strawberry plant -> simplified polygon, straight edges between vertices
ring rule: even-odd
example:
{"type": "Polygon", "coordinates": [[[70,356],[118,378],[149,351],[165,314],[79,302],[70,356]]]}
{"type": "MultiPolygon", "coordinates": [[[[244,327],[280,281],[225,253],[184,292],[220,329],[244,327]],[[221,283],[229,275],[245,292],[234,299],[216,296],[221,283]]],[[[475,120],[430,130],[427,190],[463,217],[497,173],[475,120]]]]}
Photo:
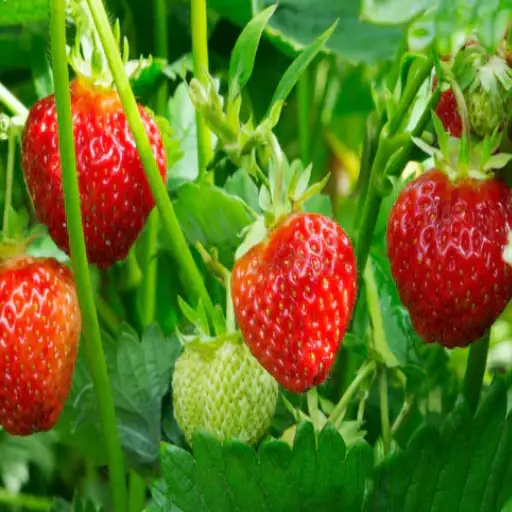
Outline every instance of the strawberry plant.
{"type": "Polygon", "coordinates": [[[512,168],[511,159],[512,9],[507,2],[443,0],[255,1],[189,0],[2,0],[0,12],[0,510],[152,512],[367,511],[512,511],[512,168]]]}

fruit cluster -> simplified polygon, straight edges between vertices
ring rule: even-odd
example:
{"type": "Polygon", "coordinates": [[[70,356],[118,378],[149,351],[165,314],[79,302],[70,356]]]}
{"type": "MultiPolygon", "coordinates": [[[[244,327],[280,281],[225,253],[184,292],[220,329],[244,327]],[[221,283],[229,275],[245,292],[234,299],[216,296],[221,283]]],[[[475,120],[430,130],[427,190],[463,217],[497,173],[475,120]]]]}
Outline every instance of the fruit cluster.
{"type": "MultiPolygon", "coordinates": [[[[357,264],[351,241],[339,224],[320,214],[302,213],[296,179],[291,181],[284,201],[279,178],[272,181],[259,197],[265,197],[264,234],[238,255],[227,283],[228,309],[232,308],[238,327],[217,321],[212,335],[206,323],[197,321],[192,337],[182,336],[185,347],[177,362],[173,380],[174,414],[189,443],[198,427],[206,428],[222,439],[234,437],[253,444],[267,431],[275,411],[279,385],[299,394],[327,380],[351,320],[357,297],[357,264]]],[[[484,335],[512,297],[512,270],[501,257],[512,223],[512,192],[506,184],[489,172],[504,161],[492,154],[496,133],[506,122],[505,96],[510,78],[500,56],[486,56],[476,44],[464,49],[454,69],[472,70],[459,95],[455,81],[443,95],[436,111],[447,132],[460,140],[461,155],[480,155],[455,159],[446,132],[436,131],[442,151],[432,151],[435,166],[403,187],[390,213],[387,231],[387,250],[397,289],[418,334],[428,343],[437,342],[448,348],[467,345],[484,335]]],[[[31,258],[21,255],[0,264],[0,424],[11,434],[25,435],[51,428],[57,420],[69,392],[78,347],[81,325],[78,301],[70,270],[53,260],[31,258]]],[[[71,85],[71,105],[85,241],[89,262],[105,268],[126,257],[141,231],[155,203],[117,92],[79,76],[71,85]]],[[[34,104],[26,123],[22,140],[23,171],[36,214],[59,247],[69,254],[69,240],[64,203],[55,100],[52,95],[34,104]]],[[[159,127],[147,109],[138,108],[163,180],[166,176],[166,156],[159,127]]]]}

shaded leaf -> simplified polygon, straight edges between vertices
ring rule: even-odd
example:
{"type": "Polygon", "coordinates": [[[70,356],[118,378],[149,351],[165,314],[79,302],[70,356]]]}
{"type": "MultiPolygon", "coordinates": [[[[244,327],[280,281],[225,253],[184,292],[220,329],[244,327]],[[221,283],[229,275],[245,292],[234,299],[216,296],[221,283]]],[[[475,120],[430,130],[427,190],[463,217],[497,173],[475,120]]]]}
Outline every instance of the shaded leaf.
{"type": "Polygon", "coordinates": [[[214,186],[194,184],[188,184],[181,187],[177,192],[177,199],[175,203],[176,214],[188,240],[192,244],[199,242],[206,248],[217,248],[219,252],[219,258],[224,265],[230,267],[233,261],[233,255],[241,240],[240,235],[243,229],[253,221],[252,217],[248,212],[244,202],[237,197],[230,195],[222,189],[214,186]]]}

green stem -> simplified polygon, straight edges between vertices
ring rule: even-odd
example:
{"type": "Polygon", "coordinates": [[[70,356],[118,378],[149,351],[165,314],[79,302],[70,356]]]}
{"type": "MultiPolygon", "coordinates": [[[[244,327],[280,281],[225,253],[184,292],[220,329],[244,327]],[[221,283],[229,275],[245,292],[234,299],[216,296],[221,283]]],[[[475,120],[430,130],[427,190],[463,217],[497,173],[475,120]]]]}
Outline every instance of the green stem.
{"type": "Polygon", "coordinates": [[[396,435],[400,427],[401,427],[408,416],[412,408],[413,402],[413,398],[406,396],[402,407],[392,426],[392,435],[396,435]]]}
{"type": "Polygon", "coordinates": [[[23,494],[18,494],[12,493],[5,489],[0,488],[0,503],[13,508],[18,508],[37,511],[52,511],[53,500],[42,497],[34,496],[23,494]]]}
{"type": "Polygon", "coordinates": [[[15,157],[16,141],[14,132],[11,128],[9,135],[8,142],[8,150],[6,172],[5,202],[4,207],[3,223],[2,228],[4,237],[8,239],[10,235],[9,224],[9,219],[12,202],[13,181],[15,157]]]}
{"type": "MultiPolygon", "coordinates": [[[[160,226],[159,211],[155,209],[148,218],[146,231],[143,243],[142,269],[143,273],[141,311],[143,328],[146,328],[154,322],[156,313],[158,264],[157,249],[158,234],[160,226]]],[[[155,44],[155,55],[163,59],[168,60],[168,54],[167,45],[168,39],[167,0],[154,0],[155,44]]],[[[160,85],[157,91],[156,104],[156,111],[159,116],[167,117],[168,87],[168,81],[164,80],[160,85]]]]}
{"type": "Polygon", "coordinates": [[[379,382],[380,410],[381,416],[381,422],[382,436],[384,448],[384,453],[385,455],[389,454],[391,447],[391,438],[392,440],[389,413],[388,392],[387,373],[387,369],[383,366],[380,371],[379,382]]]}
{"type": "Polygon", "coordinates": [[[122,62],[106,12],[101,0],[87,0],[95,24],[105,51],[114,80],[139,152],[146,172],[147,178],[160,213],[161,221],[170,239],[174,257],[180,266],[180,276],[190,298],[196,300],[200,298],[210,317],[214,314],[213,304],[205,286],[203,278],[196,265],[180,226],[165,185],[160,175],[150,144],[137,108],[137,104],[122,62]]]}
{"type": "Polygon", "coordinates": [[[114,404],[105,359],[88,266],[82,221],[74,144],[66,48],[66,27],[65,0],[53,0],[51,20],[51,43],[60,150],[64,196],[72,262],[83,321],[83,330],[85,341],[86,354],[95,391],[106,450],[114,511],[127,512],[127,497],[123,456],[118,435],[114,404]]]}
{"type": "Polygon", "coordinates": [[[132,470],[129,474],[129,512],[140,512],[144,509],[146,498],[146,484],[144,480],[136,471],[132,470]]]}
{"type": "Polygon", "coordinates": [[[421,86],[429,76],[432,70],[434,64],[432,55],[430,55],[416,73],[415,76],[408,79],[407,84],[389,123],[388,135],[391,136],[395,134],[401,126],[406,114],[414,100],[421,86]]]}
{"type": "Polygon", "coordinates": [[[310,161],[310,90],[310,75],[307,68],[301,76],[297,84],[298,116],[298,127],[301,155],[301,159],[304,165],[307,165],[310,161]]]}
{"type": "Polygon", "coordinates": [[[111,307],[102,297],[98,295],[95,300],[96,304],[98,315],[101,321],[109,330],[111,334],[116,335],[120,331],[121,327],[121,322],[117,315],[111,307]]]}
{"type": "Polygon", "coordinates": [[[471,344],[469,349],[469,353],[464,380],[463,389],[463,394],[472,413],[476,413],[480,397],[486,367],[489,344],[489,332],[483,338],[471,344]]]}
{"type": "Polygon", "coordinates": [[[360,387],[371,374],[375,372],[376,368],[376,363],[372,360],[365,362],[356,375],[354,379],[348,387],[329,417],[328,420],[331,423],[336,424],[344,412],[355,394],[356,394],[360,387]]]}
{"type": "Polygon", "coordinates": [[[18,100],[1,82],[0,84],[0,103],[3,103],[14,114],[24,119],[27,117],[29,112],[25,105],[18,100]]]}
{"type": "MultiPolygon", "coordinates": [[[[208,71],[209,67],[208,56],[208,40],[207,17],[207,9],[206,0],[191,0],[191,17],[192,49],[194,69],[194,75],[204,87],[208,87],[208,71]]],[[[200,180],[207,179],[213,183],[213,171],[207,176],[207,166],[213,155],[211,135],[206,123],[200,114],[196,112],[198,162],[200,180]]]]}

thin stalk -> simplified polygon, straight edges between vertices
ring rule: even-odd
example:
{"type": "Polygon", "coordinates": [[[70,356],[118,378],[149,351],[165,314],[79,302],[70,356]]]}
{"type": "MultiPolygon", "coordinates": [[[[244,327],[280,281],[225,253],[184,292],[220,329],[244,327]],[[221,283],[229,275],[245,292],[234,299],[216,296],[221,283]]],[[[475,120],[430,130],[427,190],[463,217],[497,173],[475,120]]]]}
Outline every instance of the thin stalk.
{"type": "Polygon", "coordinates": [[[51,14],[51,44],[60,151],[64,196],[73,270],[82,314],[86,353],[97,401],[104,440],[110,479],[113,507],[116,512],[127,512],[127,497],[123,456],[118,435],[114,405],[104,353],[87,260],[81,212],[72,121],[66,46],[66,27],[65,0],[53,0],[51,14]]]}
{"type": "Polygon", "coordinates": [[[4,104],[12,113],[24,119],[28,116],[28,110],[23,103],[16,98],[1,82],[0,84],[0,103],[4,104]]]}
{"type": "Polygon", "coordinates": [[[42,511],[52,511],[53,500],[42,497],[23,494],[18,494],[12,493],[5,489],[0,488],[0,503],[9,507],[16,508],[20,508],[25,510],[42,511]]]}
{"type": "MultiPolygon", "coordinates": [[[[157,295],[156,291],[157,287],[158,264],[157,249],[158,234],[160,226],[159,212],[155,208],[148,218],[146,232],[143,241],[143,250],[142,265],[143,279],[141,292],[142,296],[141,305],[142,326],[147,329],[155,320],[157,295]]],[[[168,53],[167,49],[168,37],[167,4],[167,0],[154,0],[155,44],[155,55],[163,59],[168,60],[168,53]]],[[[156,111],[158,115],[166,117],[168,97],[168,83],[165,79],[158,87],[156,98],[156,111]]]]}
{"type": "Polygon", "coordinates": [[[180,277],[191,299],[196,301],[200,298],[210,318],[214,313],[213,305],[204,283],[203,278],[196,265],[182,231],[164,183],[160,175],[150,144],[137,108],[137,104],[122,62],[106,12],[101,0],[87,0],[94,22],[102,43],[124,109],[146,172],[147,178],[160,213],[161,221],[170,239],[174,257],[177,261],[180,269],[180,277]]]}
{"type": "Polygon", "coordinates": [[[402,407],[392,426],[392,435],[396,435],[397,432],[407,418],[412,408],[413,402],[413,398],[406,396],[402,407]]]}
{"type": "Polygon", "coordinates": [[[386,367],[382,367],[380,371],[379,382],[380,409],[381,417],[381,426],[384,449],[384,453],[385,455],[389,454],[391,447],[391,440],[392,440],[390,423],[389,412],[388,394],[387,371],[386,367]]]}
{"type": "Polygon", "coordinates": [[[361,386],[370,375],[376,371],[376,363],[372,360],[369,361],[365,362],[356,375],[354,379],[347,389],[334,409],[328,419],[328,422],[336,424],[346,409],[350,402],[361,386]]]}
{"type": "Polygon", "coordinates": [[[311,103],[310,98],[310,74],[308,69],[306,69],[301,76],[297,84],[298,116],[298,127],[301,159],[306,166],[310,161],[310,107],[311,103]]]}
{"type": "Polygon", "coordinates": [[[16,141],[14,130],[11,129],[9,134],[8,143],[8,150],[6,172],[6,179],[5,196],[4,211],[2,229],[4,237],[8,239],[10,235],[9,224],[9,217],[12,204],[13,178],[14,172],[16,141]]]}
{"type": "Polygon", "coordinates": [[[144,480],[136,471],[132,470],[129,474],[129,512],[140,512],[144,509],[146,498],[146,484],[144,480]]]}
{"type": "Polygon", "coordinates": [[[98,295],[95,300],[98,314],[100,321],[107,327],[111,334],[116,335],[120,331],[121,327],[121,322],[115,312],[111,307],[102,297],[98,295]]]}
{"type": "MultiPolygon", "coordinates": [[[[208,49],[207,10],[206,0],[191,0],[191,19],[192,47],[194,74],[201,84],[206,87],[208,86],[208,79],[207,77],[209,68],[208,49]]],[[[200,180],[208,180],[213,182],[213,171],[207,175],[207,167],[209,162],[212,158],[213,152],[210,132],[202,116],[197,111],[196,115],[197,135],[197,145],[199,174],[200,180]]]]}
{"type": "Polygon", "coordinates": [[[476,412],[480,397],[486,367],[489,344],[489,332],[483,338],[471,344],[469,349],[469,353],[464,380],[463,389],[463,394],[470,409],[473,414],[476,412]]]}

